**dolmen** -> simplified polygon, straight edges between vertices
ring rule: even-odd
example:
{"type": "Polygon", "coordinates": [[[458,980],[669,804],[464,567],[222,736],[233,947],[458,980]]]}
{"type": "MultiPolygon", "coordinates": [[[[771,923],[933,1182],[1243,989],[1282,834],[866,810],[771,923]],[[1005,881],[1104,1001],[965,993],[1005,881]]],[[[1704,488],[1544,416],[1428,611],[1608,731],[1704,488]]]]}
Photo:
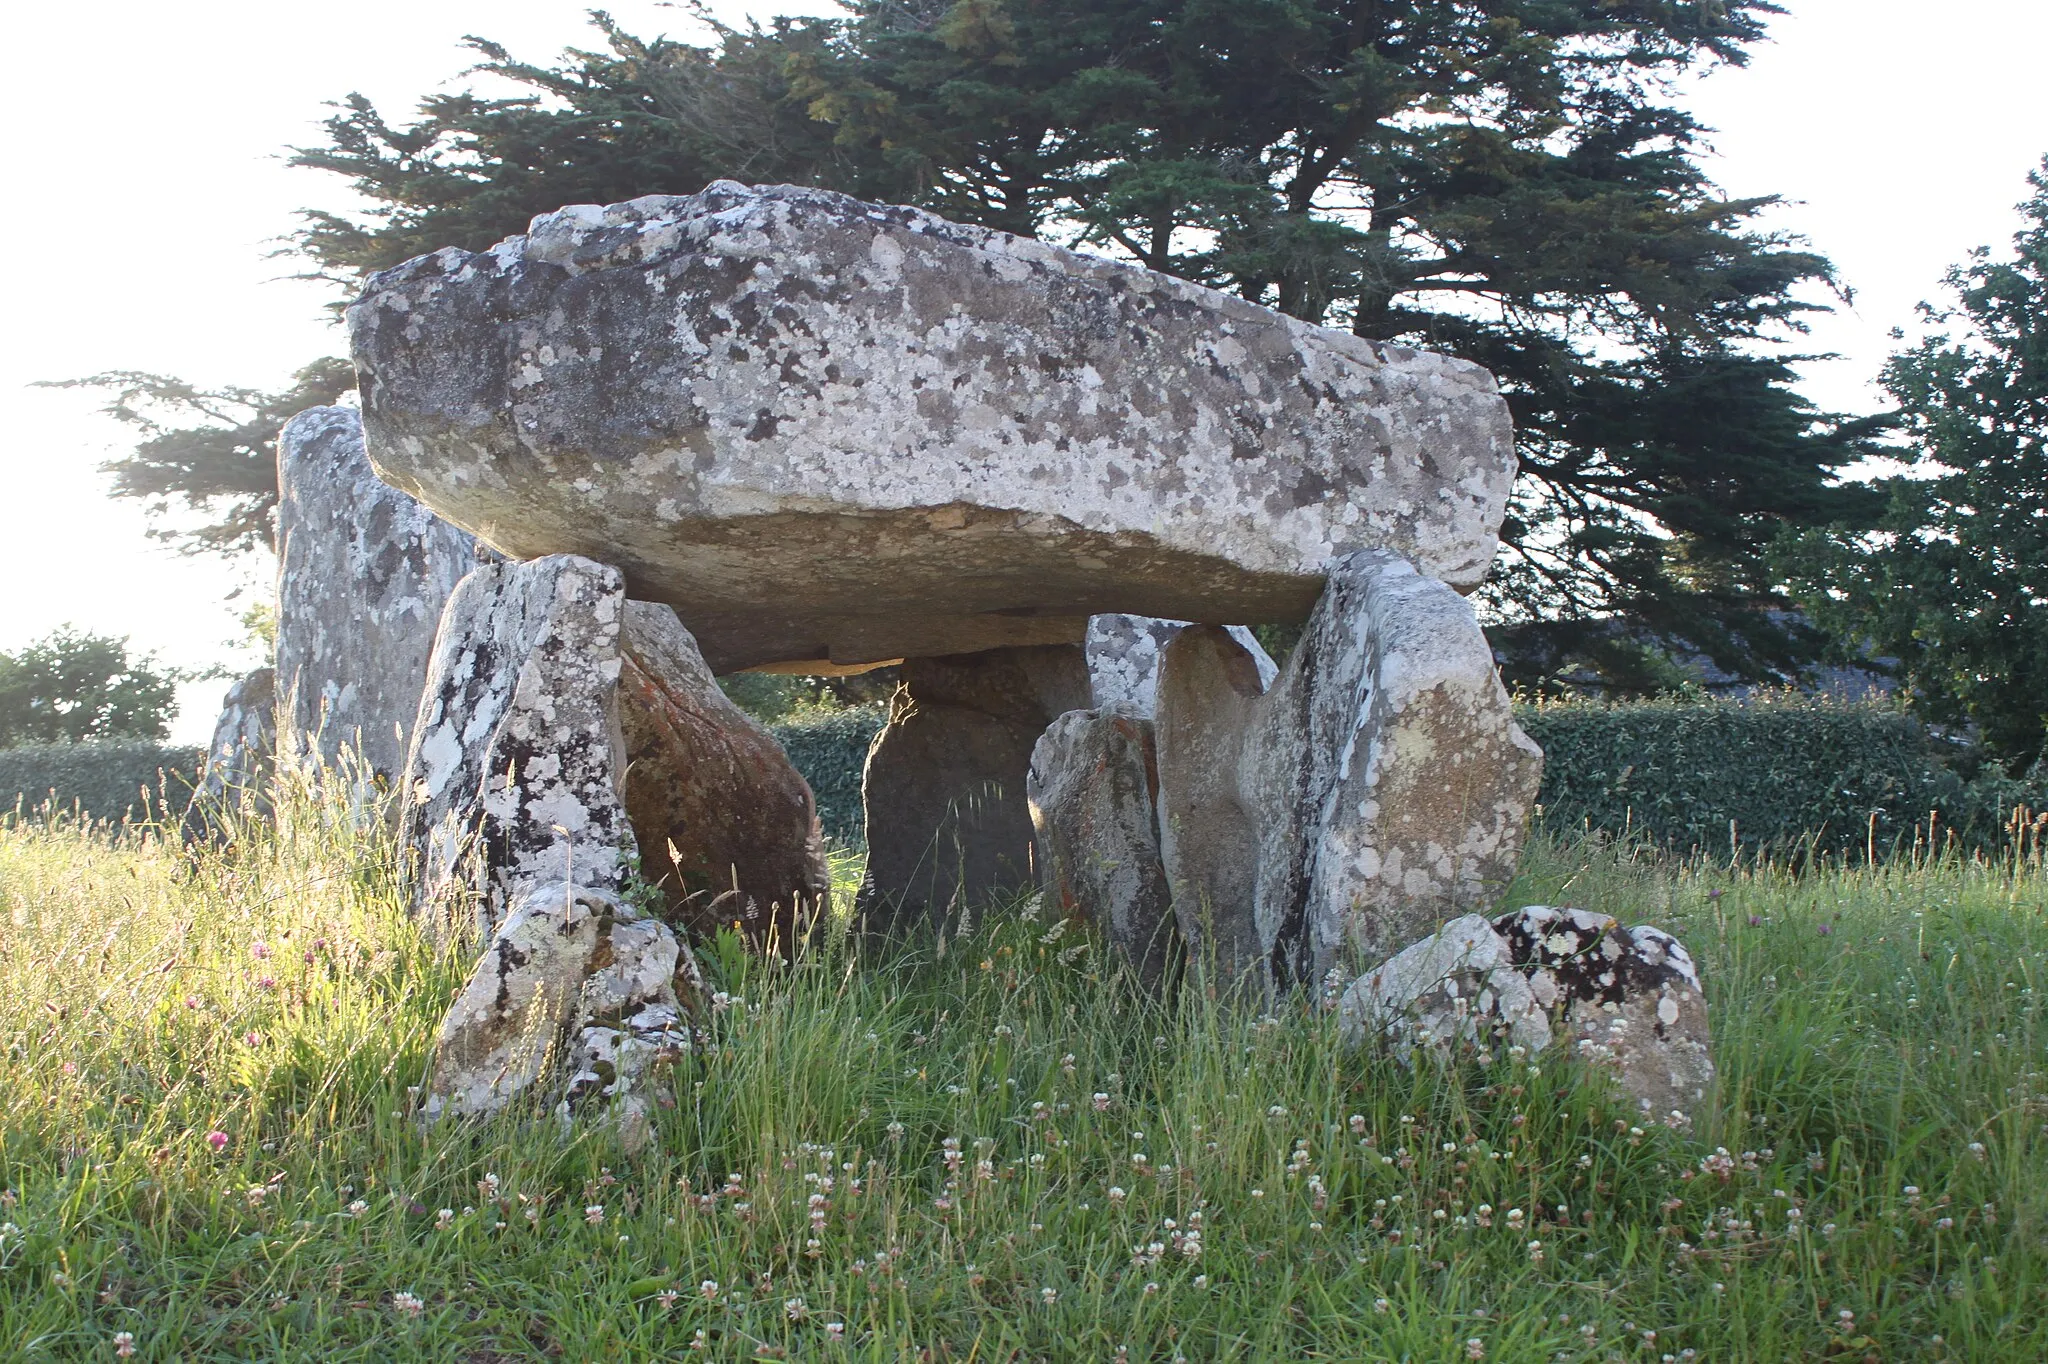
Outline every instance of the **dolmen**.
{"type": "MultiPolygon", "coordinates": [[[[1344,979],[1498,897],[1515,867],[1543,756],[1517,725],[1468,596],[1486,577],[1516,470],[1510,416],[1490,374],[1470,363],[1339,334],[1143,268],[820,190],[717,181],[700,193],[561,209],[483,253],[447,248],[372,276],[348,315],[362,408],[295,418],[280,452],[393,529],[286,532],[287,588],[329,576],[358,584],[325,606],[302,602],[276,674],[285,749],[314,754],[330,734],[350,737],[395,798],[416,909],[479,927],[483,962],[446,1022],[428,1106],[444,1112],[491,1112],[525,1096],[571,1105],[601,1093],[630,1125],[644,1121],[652,1057],[689,1044],[696,980],[687,939],[730,924],[787,950],[824,906],[828,886],[811,793],[770,736],[723,698],[715,679],[742,670],[843,674],[896,665],[902,679],[865,764],[868,870],[854,909],[872,932],[947,931],[974,905],[1037,885],[1065,913],[1098,921],[1138,978],[1163,990],[1194,960],[1215,987],[1261,995],[1344,979]],[[1299,629],[1277,664],[1247,625],[1299,629]],[[571,1080],[548,1079],[533,1040],[567,1058],[571,1080]]],[[[286,492],[299,526],[314,526],[311,495],[286,492]]]]}

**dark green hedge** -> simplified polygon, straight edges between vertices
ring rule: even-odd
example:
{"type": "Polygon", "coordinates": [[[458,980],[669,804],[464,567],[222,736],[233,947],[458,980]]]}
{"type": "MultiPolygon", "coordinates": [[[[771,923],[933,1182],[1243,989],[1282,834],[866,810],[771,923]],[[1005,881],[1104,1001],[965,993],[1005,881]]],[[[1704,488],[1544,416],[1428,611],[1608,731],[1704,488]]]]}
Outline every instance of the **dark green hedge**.
{"type": "Polygon", "coordinates": [[[114,822],[162,815],[166,803],[173,818],[182,812],[190,796],[192,777],[203,761],[203,750],[140,740],[101,741],[0,748],[0,809],[37,818],[48,803],[60,814],[114,822]]]}
{"type": "Polygon", "coordinates": [[[844,842],[860,842],[864,837],[861,795],[862,775],[868,748],[887,718],[881,708],[861,707],[832,712],[813,713],[769,726],[815,794],[821,825],[826,835],[844,842]]]}
{"type": "Polygon", "coordinates": [[[1950,768],[1921,724],[1890,704],[1792,695],[1737,701],[1690,698],[1614,704],[1571,702],[1520,707],[1517,718],[1547,754],[1541,801],[1549,828],[1631,831],[1670,848],[1728,854],[1732,839],[1746,850],[1811,842],[1832,850],[1862,850],[1873,841],[1879,854],[1925,837],[1932,811],[1938,842],[1953,832],[1973,847],[1994,845],[2015,805],[2048,806],[2048,790],[1992,775],[1967,783],[1950,768]]]}

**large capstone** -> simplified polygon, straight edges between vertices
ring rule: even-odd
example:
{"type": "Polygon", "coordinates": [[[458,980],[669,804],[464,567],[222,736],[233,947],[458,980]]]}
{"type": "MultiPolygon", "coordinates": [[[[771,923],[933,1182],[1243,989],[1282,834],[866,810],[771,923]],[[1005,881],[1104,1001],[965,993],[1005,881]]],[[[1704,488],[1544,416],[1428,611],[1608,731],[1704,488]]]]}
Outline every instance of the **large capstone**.
{"type": "Polygon", "coordinates": [[[751,937],[791,950],[802,924],[824,905],[831,887],[812,792],[773,736],[726,697],[672,609],[660,603],[628,602],[626,607],[618,706],[625,749],[623,796],[646,878],[665,894],[669,918],[702,933],[737,922],[751,937]]]}
{"type": "Polygon", "coordinates": [[[820,190],[719,182],[696,195],[561,209],[483,254],[448,248],[373,276],[349,315],[371,457],[385,478],[513,558],[580,553],[621,567],[634,596],[673,603],[717,673],[772,663],[852,664],[1081,641],[1089,615],[1114,611],[1209,622],[1302,620],[1313,607],[1329,564],[1349,550],[1388,548],[1460,590],[1477,586],[1491,561],[1515,466],[1508,413],[1490,375],[1472,364],[1325,330],[1165,274],[820,190]]]}
{"type": "Polygon", "coordinates": [[[871,746],[862,782],[869,859],[858,906],[869,928],[888,932],[955,920],[987,899],[1033,885],[1037,878],[1033,828],[1026,785],[1033,747],[1054,717],[1090,704],[1091,690],[1083,651],[1076,645],[1015,648],[905,661],[887,725],[871,746]]]}
{"type": "Polygon", "coordinates": [[[1513,874],[1541,772],[1542,751],[1519,729],[1472,608],[1461,596],[1394,555],[1365,550],[1337,561],[1313,616],[1270,690],[1262,688],[1255,658],[1215,626],[1185,630],[1168,645],[1160,670],[1156,725],[1162,789],[1162,852],[1183,930],[1230,972],[1258,971],[1279,986],[1311,982],[1350,958],[1370,962],[1497,894],[1513,874]]]}
{"type": "Polygon", "coordinates": [[[236,682],[226,693],[192,798],[182,819],[181,836],[186,841],[220,841],[233,829],[237,817],[261,817],[272,810],[271,791],[277,741],[275,721],[275,674],[272,668],[259,668],[236,682]]]}
{"type": "Polygon", "coordinates": [[[1034,747],[1027,783],[1028,802],[1036,833],[1041,881],[1054,908],[1064,917],[1090,919],[1101,928],[1113,948],[1146,987],[1156,989],[1170,978],[1181,949],[1169,889],[1160,857],[1156,815],[1158,775],[1151,720],[1126,709],[1071,710],[1055,719],[1034,747]]]}
{"type": "Polygon", "coordinates": [[[402,769],[441,612],[454,587],[477,563],[474,539],[377,477],[365,453],[359,412],[347,407],[318,407],[300,413],[287,422],[278,438],[278,583],[276,659],[281,743],[289,760],[311,766],[333,766],[352,749],[364,780],[394,783],[402,769]]]}

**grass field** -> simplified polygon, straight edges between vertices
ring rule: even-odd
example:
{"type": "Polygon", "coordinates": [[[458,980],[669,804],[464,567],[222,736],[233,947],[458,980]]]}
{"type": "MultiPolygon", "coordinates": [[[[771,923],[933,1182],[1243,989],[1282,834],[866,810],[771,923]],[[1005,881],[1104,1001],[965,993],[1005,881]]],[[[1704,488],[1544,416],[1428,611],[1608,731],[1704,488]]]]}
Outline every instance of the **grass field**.
{"type": "Polygon", "coordinates": [[[1792,875],[1636,859],[1592,844],[1540,842],[1508,901],[1578,903],[1673,929],[1701,961],[1714,1011],[1719,1111],[1692,1133],[1633,1129],[1628,1109],[1560,1058],[1507,1056],[1414,1070],[1338,1048],[1332,1020],[1299,1005],[1268,1018],[1233,1015],[1193,988],[1164,1008],[1127,991],[1088,936],[1015,906],[941,950],[879,958],[837,941],[773,969],[726,941],[706,954],[720,991],[715,1052],[685,1061],[654,1148],[628,1159],[599,1131],[568,1132],[533,1116],[422,1132],[404,1115],[465,962],[399,915],[388,846],[305,815],[189,872],[164,847],[24,826],[0,832],[0,1359],[303,1359],[1336,1360],[2038,1360],[2048,1356],[2048,1076],[2040,1011],[2048,888],[2041,866],[1932,862],[1792,875]]]}

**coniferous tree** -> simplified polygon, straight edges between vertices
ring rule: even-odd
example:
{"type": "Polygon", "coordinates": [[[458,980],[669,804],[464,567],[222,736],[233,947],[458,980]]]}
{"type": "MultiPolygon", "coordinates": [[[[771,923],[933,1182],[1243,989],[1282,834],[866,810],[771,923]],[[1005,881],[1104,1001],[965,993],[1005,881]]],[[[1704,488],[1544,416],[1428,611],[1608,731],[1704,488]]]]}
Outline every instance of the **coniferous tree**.
{"type": "Polygon", "coordinates": [[[1833,277],[1825,259],[1753,225],[1770,200],[1720,196],[1699,164],[1704,129],[1671,102],[1669,82],[1703,65],[1741,63],[1777,6],[1750,0],[852,0],[846,17],[712,28],[705,44],[639,40],[599,14],[605,50],[571,52],[555,65],[525,63],[479,38],[480,72],[526,93],[435,95],[402,127],[353,96],[298,163],[347,176],[369,203],[363,215],[309,214],[300,242],[322,271],[343,282],[443,244],[481,249],[558,205],[694,191],[714,177],[817,184],[1122,256],[1364,337],[1464,355],[1498,375],[1516,417],[1523,468],[1488,596],[1494,640],[1514,681],[1541,684],[1591,672],[1626,690],[1670,676],[1662,649],[1694,650],[1743,678],[1788,678],[1816,649],[1765,571],[1765,548],[1782,527],[1870,521],[1882,501],[1830,473],[1862,452],[1865,428],[1818,414],[1796,394],[1784,344],[1833,277]]]}

